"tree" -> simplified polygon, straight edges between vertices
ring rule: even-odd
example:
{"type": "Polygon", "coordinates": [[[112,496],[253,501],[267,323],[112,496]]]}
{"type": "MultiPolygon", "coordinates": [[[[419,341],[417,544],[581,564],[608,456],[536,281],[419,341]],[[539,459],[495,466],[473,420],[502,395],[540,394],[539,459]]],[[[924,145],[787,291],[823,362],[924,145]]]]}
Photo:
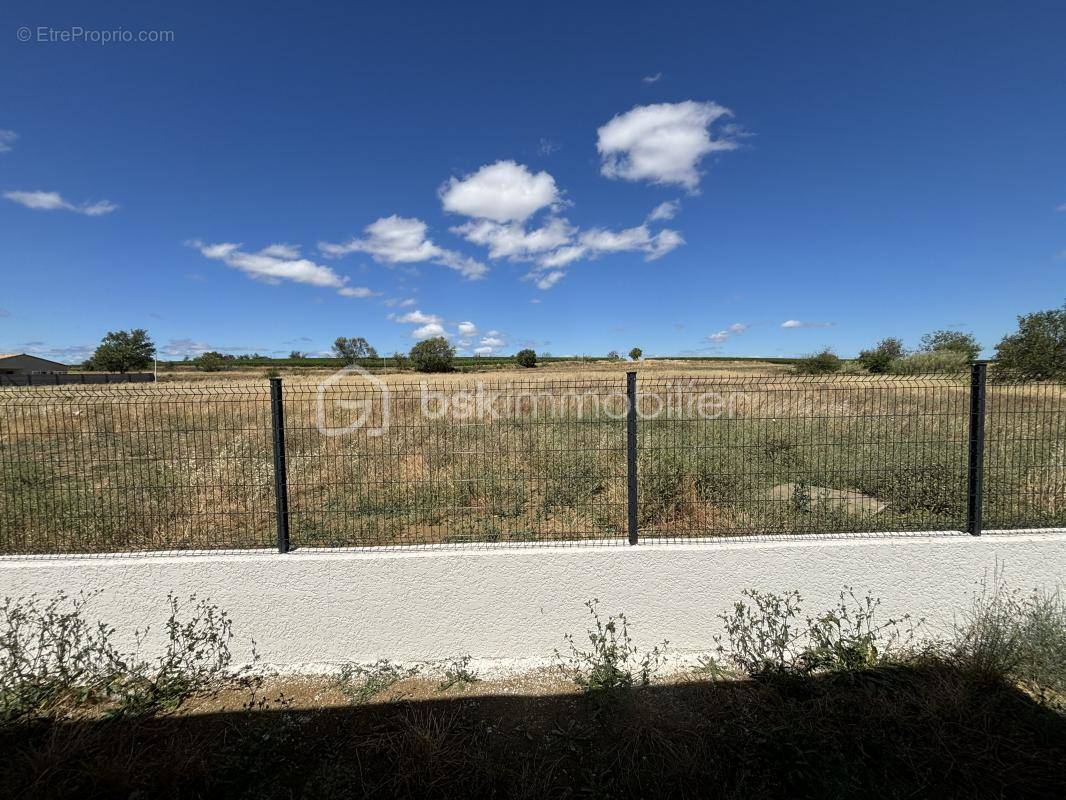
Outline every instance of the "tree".
{"type": "Polygon", "coordinates": [[[101,371],[115,371],[124,373],[130,370],[145,369],[151,366],[156,353],[155,346],[144,329],[135,329],[128,331],[108,332],[96,349],[89,362],[90,369],[101,371]]]}
{"type": "Polygon", "coordinates": [[[607,355],[607,359],[614,361],[621,360],[621,356],[617,350],[611,350],[607,355]]]}
{"type": "Polygon", "coordinates": [[[871,373],[883,373],[887,372],[891,363],[905,355],[905,351],[901,340],[891,337],[880,340],[873,349],[861,351],[857,360],[871,373]]]}
{"type": "Polygon", "coordinates": [[[920,343],[920,352],[952,351],[964,353],[971,362],[977,358],[980,352],[981,348],[973,334],[957,331],[939,330],[922,336],[920,343]]]}
{"type": "Polygon", "coordinates": [[[455,354],[455,350],[445,337],[434,337],[423,340],[410,349],[410,358],[415,369],[421,372],[450,372],[453,368],[453,361],[455,354]]]}
{"type": "Polygon", "coordinates": [[[527,348],[516,352],[515,359],[518,365],[528,368],[534,368],[537,363],[537,356],[534,350],[527,348]]]}
{"type": "Polygon", "coordinates": [[[996,348],[995,371],[1007,377],[1032,380],[1066,379],[1066,303],[1061,308],[1018,316],[1018,331],[1003,338],[996,348]]]}
{"type": "Polygon", "coordinates": [[[405,369],[407,366],[408,356],[401,352],[397,351],[392,354],[392,359],[397,369],[405,369]]]}
{"type": "Polygon", "coordinates": [[[348,365],[355,363],[358,359],[375,358],[379,357],[376,351],[363,337],[338,337],[335,341],[332,348],[336,356],[341,359],[348,365]]]}
{"type": "Polygon", "coordinates": [[[224,369],[226,365],[227,359],[223,354],[215,351],[207,351],[196,357],[193,361],[194,366],[199,370],[209,372],[220,371],[224,369]]]}
{"type": "Polygon", "coordinates": [[[306,358],[306,354],[298,350],[294,350],[290,352],[288,359],[293,360],[301,360],[306,358]]]}
{"type": "Polygon", "coordinates": [[[630,359],[634,361],[640,360],[643,354],[642,350],[638,347],[634,347],[629,353],[630,359]]]}

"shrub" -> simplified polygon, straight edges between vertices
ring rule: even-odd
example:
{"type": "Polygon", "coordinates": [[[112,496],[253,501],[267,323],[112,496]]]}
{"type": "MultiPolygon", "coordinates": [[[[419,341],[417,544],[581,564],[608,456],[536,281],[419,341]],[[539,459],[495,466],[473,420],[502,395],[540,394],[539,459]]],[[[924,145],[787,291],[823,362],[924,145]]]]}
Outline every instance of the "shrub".
{"type": "Polygon", "coordinates": [[[213,351],[208,351],[197,356],[192,363],[198,371],[212,372],[224,370],[226,366],[226,358],[220,353],[213,351]]]}
{"type": "Polygon", "coordinates": [[[700,664],[699,671],[715,674],[736,670],[754,679],[809,675],[817,671],[852,671],[870,668],[902,652],[901,641],[911,642],[913,630],[901,635],[899,625],[909,617],[877,624],[875,620],[880,601],[868,595],[859,599],[849,586],[840,593],[836,606],[815,617],[801,618],[802,599],[797,590],[778,595],[751,590],[741,592],[751,603],[742,600],[736,603],[732,612],[719,616],[725,627],[725,637],[715,636],[717,658],[704,658],[700,664]]]}
{"type": "Polygon", "coordinates": [[[434,337],[423,340],[410,349],[410,359],[415,369],[420,372],[432,373],[437,372],[449,372],[453,370],[453,364],[455,353],[454,347],[443,337],[434,337]]]}
{"type": "Polygon", "coordinates": [[[1028,380],[1066,379],[1066,303],[1062,308],[1018,316],[1018,331],[1003,338],[996,348],[995,370],[997,374],[1009,378],[1028,380]]]}
{"type": "Polygon", "coordinates": [[[1007,588],[999,573],[993,575],[991,586],[986,582],[963,621],[956,629],[950,655],[960,666],[986,679],[1014,678],[1040,688],[1061,692],[1066,691],[1066,602],[1058,591],[1035,590],[1027,595],[1007,588]]]}
{"type": "Polygon", "coordinates": [[[873,349],[861,351],[858,358],[859,363],[871,373],[879,374],[887,372],[892,361],[903,357],[905,353],[902,342],[895,338],[884,338],[873,349]]]}
{"type": "Polygon", "coordinates": [[[463,686],[475,683],[480,680],[477,672],[470,669],[470,663],[472,659],[469,654],[451,659],[445,664],[443,680],[438,684],[438,691],[445,691],[457,685],[463,686]]]}
{"type": "MultiPolygon", "coordinates": [[[[46,602],[35,596],[5,599],[0,609],[0,724],[27,718],[44,717],[72,709],[94,706],[110,716],[138,716],[174,710],[194,696],[212,695],[228,685],[259,686],[251,666],[233,670],[229,644],[232,639],[231,621],[218,607],[190,596],[191,613],[183,619],[184,606],[172,595],[167,597],[171,612],[165,626],[167,641],[162,655],[150,661],[136,653],[123,653],[112,644],[114,629],[102,623],[90,624],[83,611],[94,595],[81,595],[72,599],[61,592],[46,602]]],[[[139,643],[144,641],[148,630],[136,634],[139,643]]],[[[253,663],[259,659],[253,650],[253,663]]]]}
{"type": "Polygon", "coordinates": [[[979,355],[981,348],[973,334],[957,331],[939,330],[922,336],[920,343],[920,351],[925,353],[948,352],[960,353],[966,357],[967,363],[974,361],[979,355]]]}
{"type": "Polygon", "coordinates": [[[889,373],[899,375],[918,375],[944,373],[949,374],[964,372],[970,368],[971,360],[966,353],[950,350],[917,353],[892,361],[888,368],[889,373]]]}
{"type": "Polygon", "coordinates": [[[515,356],[516,363],[520,366],[527,368],[534,368],[537,363],[537,356],[534,350],[526,348],[517,352],[515,356]]]}
{"type": "Polygon", "coordinates": [[[797,373],[814,375],[835,373],[841,370],[843,363],[831,350],[826,349],[819,353],[810,355],[797,360],[794,365],[797,373]]]}
{"type": "Polygon", "coordinates": [[[351,663],[343,664],[337,678],[338,685],[342,693],[354,704],[363,704],[400,681],[417,675],[420,669],[416,666],[405,668],[395,664],[388,659],[383,659],[368,665],[351,663]]]}
{"type": "Polygon", "coordinates": [[[582,650],[577,647],[571,634],[564,636],[570,651],[565,657],[556,649],[555,654],[558,669],[589,695],[603,697],[637,685],[646,686],[662,665],[667,641],[642,655],[632,642],[624,613],[609,617],[605,623],[599,618],[597,598],[585,603],[593,619],[593,627],[587,631],[590,650],[582,650]]]}
{"type": "Polygon", "coordinates": [[[642,349],[638,347],[634,347],[629,353],[630,360],[636,361],[640,360],[643,354],[642,349]]]}

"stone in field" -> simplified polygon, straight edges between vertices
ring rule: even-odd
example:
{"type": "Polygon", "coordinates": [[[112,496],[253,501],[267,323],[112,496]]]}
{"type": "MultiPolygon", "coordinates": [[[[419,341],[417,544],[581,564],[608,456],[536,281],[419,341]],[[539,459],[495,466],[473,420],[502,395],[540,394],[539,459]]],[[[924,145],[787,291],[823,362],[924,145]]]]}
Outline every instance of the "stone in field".
{"type": "Polygon", "coordinates": [[[798,510],[811,511],[821,507],[836,510],[842,510],[849,515],[870,516],[880,514],[888,505],[877,498],[855,490],[829,488],[795,483],[785,483],[774,486],[770,492],[771,500],[793,504],[798,510]]]}

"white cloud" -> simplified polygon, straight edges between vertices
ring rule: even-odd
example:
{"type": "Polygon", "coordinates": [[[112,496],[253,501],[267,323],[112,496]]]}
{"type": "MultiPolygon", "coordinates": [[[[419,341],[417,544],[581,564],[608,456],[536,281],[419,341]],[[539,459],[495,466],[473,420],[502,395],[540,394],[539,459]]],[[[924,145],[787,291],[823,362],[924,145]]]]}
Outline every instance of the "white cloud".
{"type": "Polygon", "coordinates": [[[733,323],[725,329],[721,330],[709,335],[706,339],[715,344],[722,344],[735,335],[743,333],[750,327],[745,323],[733,323]]]}
{"type": "Polygon", "coordinates": [[[338,244],[319,242],[319,248],[325,255],[337,257],[356,252],[366,253],[379,263],[398,264],[433,262],[452,268],[468,279],[476,279],[484,276],[488,269],[484,264],[455,252],[440,247],[427,237],[427,224],[419,219],[393,215],[376,220],[364,228],[365,238],[353,238],[346,243],[338,244]]]}
{"type": "Polygon", "coordinates": [[[477,332],[477,327],[473,322],[467,321],[463,321],[458,323],[457,329],[460,335],[465,336],[474,336],[477,332]]]}
{"type": "Polygon", "coordinates": [[[12,201],[34,210],[64,210],[71,211],[89,216],[101,216],[112,212],[118,208],[117,204],[104,200],[76,205],[63,198],[58,192],[44,191],[6,191],[3,196],[12,201]]]}
{"type": "Polygon", "coordinates": [[[73,207],[58,193],[42,191],[9,191],[4,193],[5,198],[23,205],[28,208],[39,210],[58,210],[63,209],[68,210],[73,207]]]}
{"type": "Polygon", "coordinates": [[[585,257],[588,252],[586,247],[579,245],[571,245],[557,250],[538,259],[538,266],[545,268],[552,268],[566,266],[585,257]]]}
{"type": "Polygon", "coordinates": [[[555,249],[569,243],[576,230],[564,219],[553,217],[539,228],[527,231],[520,223],[503,224],[484,219],[471,221],[451,229],[455,233],[463,237],[468,241],[489,248],[489,258],[507,258],[515,260],[528,259],[534,255],[555,249]]]}
{"type": "Polygon", "coordinates": [[[560,198],[554,178],[545,171],[533,174],[526,166],[512,161],[498,161],[460,179],[451,177],[439,190],[440,198],[445,211],[480,219],[486,219],[501,223],[522,222],[540,209],[557,204],[560,198]]]}
{"type": "Polygon", "coordinates": [[[538,275],[536,281],[536,287],[542,290],[548,290],[562,279],[566,275],[566,271],[556,270],[538,275]]]}
{"type": "Polygon", "coordinates": [[[412,338],[419,340],[440,336],[451,338],[445,329],[443,319],[438,315],[425,313],[417,309],[403,314],[389,314],[388,319],[400,324],[412,324],[418,326],[411,331],[412,338]]]}
{"type": "Polygon", "coordinates": [[[377,294],[367,287],[357,287],[345,286],[338,290],[338,294],[345,297],[364,298],[374,296],[377,294]]]}
{"type": "Polygon", "coordinates": [[[240,244],[227,242],[208,244],[196,240],[186,243],[199,250],[204,257],[222,262],[254,279],[275,285],[283,281],[290,281],[320,287],[337,289],[340,295],[351,297],[369,297],[374,293],[364,287],[347,286],[349,278],[340,275],[330,268],[300,256],[299,249],[291,245],[273,244],[253,253],[242,251],[240,244]]]}
{"type": "Polygon", "coordinates": [[[676,216],[680,209],[680,201],[675,200],[673,201],[665,201],[654,208],[648,217],[648,221],[662,221],[669,220],[676,216]]]}
{"type": "Polygon", "coordinates": [[[172,339],[160,347],[160,355],[180,358],[189,355],[199,355],[206,352],[235,353],[241,353],[253,350],[257,351],[263,348],[252,348],[245,346],[223,346],[186,338],[184,339],[172,339]]]}
{"type": "Polygon", "coordinates": [[[588,249],[591,255],[629,251],[645,252],[645,260],[649,261],[658,259],[685,242],[679,233],[670,229],[664,229],[653,235],[647,226],[643,225],[615,232],[603,229],[591,229],[583,233],[580,238],[580,244],[588,249]]]}
{"type": "Polygon", "coordinates": [[[498,331],[495,330],[487,332],[486,336],[481,339],[480,343],[481,347],[498,348],[506,346],[506,341],[498,331]]]}
{"type": "Polygon", "coordinates": [[[648,85],[656,83],[660,81],[664,77],[662,72],[658,72],[653,75],[645,76],[641,79],[643,83],[648,85]]]}
{"type": "Polygon", "coordinates": [[[696,192],[700,179],[699,165],[703,157],[713,152],[732,150],[738,146],[734,137],[725,131],[717,138],[712,138],[710,128],[715,121],[732,116],[731,110],[712,102],[685,101],[678,103],[666,103],[638,106],[614,118],[598,129],[597,148],[602,158],[601,173],[607,177],[635,181],[645,180],[658,184],[676,184],[696,192]]]}
{"type": "MultiPolygon", "coordinates": [[[[487,248],[489,258],[536,262],[524,279],[533,281],[542,291],[551,288],[567,274],[562,268],[582,259],[594,259],[605,254],[630,251],[643,253],[647,261],[658,259],[685,242],[678,232],[666,229],[653,233],[646,222],[636,227],[619,230],[594,228],[582,231],[564,218],[550,214],[538,224],[526,224],[531,216],[546,208],[557,211],[561,204],[561,196],[552,177],[546,172],[534,174],[525,166],[511,161],[499,161],[461,179],[453,178],[440,189],[444,209],[474,218],[450,229],[469,242],[487,248]]],[[[653,210],[650,220],[668,219],[677,213],[679,201],[669,201],[653,210]]]]}
{"type": "Polygon", "coordinates": [[[83,214],[90,216],[103,216],[117,210],[118,205],[106,200],[103,200],[92,203],[87,203],[82,205],[75,210],[83,214]]]}
{"type": "Polygon", "coordinates": [[[24,352],[65,363],[70,364],[83,362],[91,356],[96,349],[96,345],[79,345],[63,346],[51,345],[42,341],[27,341],[18,344],[11,348],[5,348],[5,351],[24,352]]]}
{"type": "Polygon", "coordinates": [[[821,321],[802,321],[793,319],[789,319],[782,323],[780,327],[784,329],[819,328],[826,328],[831,327],[836,323],[821,321]]]}
{"type": "Polygon", "coordinates": [[[445,331],[442,325],[436,322],[431,322],[416,328],[412,333],[413,338],[421,340],[445,335],[445,331]]]}
{"type": "Polygon", "coordinates": [[[17,133],[15,131],[6,129],[0,129],[0,152],[8,152],[13,149],[12,145],[18,137],[17,133]]]}
{"type": "Polygon", "coordinates": [[[439,323],[442,321],[439,316],[431,314],[426,314],[417,309],[402,315],[391,315],[390,318],[399,323],[425,324],[434,323],[439,323]]]}
{"type": "Polygon", "coordinates": [[[653,234],[646,224],[617,231],[598,228],[589,229],[581,233],[573,243],[544,254],[536,259],[536,265],[524,278],[534,281],[538,288],[545,290],[550,289],[566,275],[562,268],[582,259],[594,260],[605,254],[624,252],[643,252],[645,261],[652,261],[662,257],[685,242],[677,231],[665,229],[653,234]]]}
{"type": "Polygon", "coordinates": [[[284,259],[296,259],[300,257],[300,251],[298,247],[287,244],[279,243],[270,245],[260,251],[262,254],[284,259]]]}
{"type": "Polygon", "coordinates": [[[474,348],[473,353],[476,355],[491,355],[493,352],[493,348],[490,346],[478,346],[480,347],[474,348]]]}

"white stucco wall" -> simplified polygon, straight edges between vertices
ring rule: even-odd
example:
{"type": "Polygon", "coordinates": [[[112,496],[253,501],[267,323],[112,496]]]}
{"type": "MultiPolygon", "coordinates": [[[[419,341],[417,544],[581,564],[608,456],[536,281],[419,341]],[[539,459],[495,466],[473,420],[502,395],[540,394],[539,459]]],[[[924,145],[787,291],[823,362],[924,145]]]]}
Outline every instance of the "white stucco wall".
{"type": "Polygon", "coordinates": [[[163,621],[166,592],[209,598],[230,612],[237,636],[254,638],[265,663],[286,669],[320,669],[349,660],[370,661],[384,656],[398,661],[423,661],[470,653],[481,664],[531,663],[549,657],[565,632],[582,633],[586,627],[585,599],[599,597],[602,612],[625,611],[637,642],[648,644],[666,638],[676,652],[709,650],[722,613],[750,586],[769,591],[800,589],[811,612],[829,606],[845,584],[882,598],[884,614],[926,617],[934,628],[948,626],[997,566],[1011,586],[1026,588],[1066,584],[1066,530],[993,534],[976,538],[956,533],[867,536],[798,536],[777,538],[706,540],[698,544],[642,544],[638,546],[540,546],[392,551],[320,551],[202,555],[20,558],[0,559],[0,596],[104,590],[92,603],[93,614],[127,632],[163,621]]]}

